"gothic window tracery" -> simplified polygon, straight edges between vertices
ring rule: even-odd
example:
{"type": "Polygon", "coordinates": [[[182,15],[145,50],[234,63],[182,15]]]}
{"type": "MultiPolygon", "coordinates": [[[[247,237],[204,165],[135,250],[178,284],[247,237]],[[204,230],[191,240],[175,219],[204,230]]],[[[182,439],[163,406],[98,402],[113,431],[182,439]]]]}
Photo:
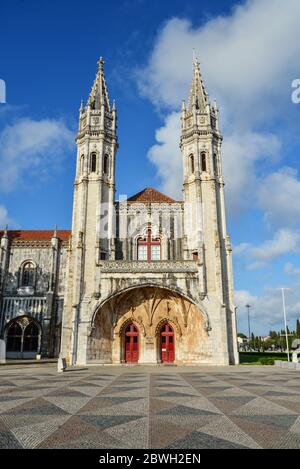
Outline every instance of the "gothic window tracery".
{"type": "Polygon", "coordinates": [[[149,261],[156,261],[161,259],[161,241],[159,237],[152,237],[152,232],[151,228],[148,228],[146,236],[138,238],[137,243],[137,256],[138,260],[149,261]]]}
{"type": "Polygon", "coordinates": [[[25,315],[23,318],[12,321],[8,327],[6,339],[6,348],[7,352],[37,352],[39,348],[40,329],[37,323],[25,315]],[[26,320],[22,322],[22,319],[26,320]]]}
{"type": "Polygon", "coordinates": [[[26,261],[24,264],[22,269],[21,286],[34,286],[35,274],[35,267],[32,261],[26,261]]]}
{"type": "Polygon", "coordinates": [[[36,351],[37,351],[38,347],[38,344],[39,330],[37,326],[34,322],[30,322],[27,326],[24,331],[23,344],[23,351],[27,352],[36,351]]]}
{"type": "Polygon", "coordinates": [[[22,335],[23,332],[21,327],[17,322],[13,322],[9,327],[7,335],[7,342],[6,347],[7,351],[20,351],[21,349],[22,335]]]}

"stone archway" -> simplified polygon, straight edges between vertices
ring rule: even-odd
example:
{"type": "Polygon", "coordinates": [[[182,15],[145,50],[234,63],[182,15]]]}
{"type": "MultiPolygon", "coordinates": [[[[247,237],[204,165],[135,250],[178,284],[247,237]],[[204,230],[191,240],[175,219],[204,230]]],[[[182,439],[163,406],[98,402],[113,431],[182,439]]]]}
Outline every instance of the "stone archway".
{"type": "Polygon", "coordinates": [[[102,363],[122,363],[122,351],[123,343],[122,332],[126,326],[131,323],[135,324],[139,331],[139,363],[158,363],[161,358],[157,348],[157,333],[165,322],[169,323],[176,337],[176,362],[196,363],[201,362],[201,357],[205,356],[208,339],[208,335],[206,327],[206,316],[196,305],[176,292],[162,288],[152,286],[132,289],[112,297],[101,306],[95,315],[91,334],[88,341],[87,360],[102,363]]]}

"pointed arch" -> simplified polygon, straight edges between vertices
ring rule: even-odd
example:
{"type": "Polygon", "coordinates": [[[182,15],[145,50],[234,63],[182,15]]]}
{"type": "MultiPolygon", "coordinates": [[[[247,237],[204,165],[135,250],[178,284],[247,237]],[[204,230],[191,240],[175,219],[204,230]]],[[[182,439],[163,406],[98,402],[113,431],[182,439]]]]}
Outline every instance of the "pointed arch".
{"type": "Polygon", "coordinates": [[[20,273],[20,286],[23,287],[34,287],[35,283],[36,273],[36,265],[31,259],[27,259],[21,264],[20,273]]]}
{"type": "Polygon", "coordinates": [[[21,326],[16,320],[9,325],[7,329],[7,333],[6,348],[7,352],[20,352],[21,350],[22,337],[23,331],[21,326]]]}
{"type": "MultiPolygon", "coordinates": [[[[96,317],[98,313],[104,306],[107,302],[116,301],[120,304],[122,303],[125,294],[129,292],[133,292],[139,289],[145,288],[149,287],[150,288],[160,289],[165,291],[179,296],[195,305],[203,316],[205,321],[205,329],[207,333],[212,330],[209,316],[204,304],[192,296],[188,293],[177,287],[173,286],[171,287],[159,285],[154,282],[148,281],[144,282],[142,281],[137,285],[133,285],[122,288],[118,291],[114,292],[103,298],[94,303],[91,313],[90,322],[90,328],[93,329],[96,317]],[[117,301],[119,297],[120,301],[117,301]]],[[[186,311],[186,316],[188,313],[186,311]]]]}
{"type": "Polygon", "coordinates": [[[23,315],[13,319],[6,325],[4,335],[6,343],[7,358],[34,358],[36,354],[40,352],[41,346],[42,328],[39,322],[31,316],[27,315],[23,315]]]}
{"type": "Polygon", "coordinates": [[[195,167],[194,156],[195,155],[191,154],[189,156],[189,166],[190,174],[194,174],[195,170],[195,167]]]}
{"type": "Polygon", "coordinates": [[[207,159],[206,154],[205,152],[201,152],[201,168],[203,172],[206,172],[207,170],[207,159]]]}
{"type": "Polygon", "coordinates": [[[182,331],[180,326],[178,322],[176,322],[172,319],[168,317],[165,317],[159,321],[156,326],[155,331],[155,336],[157,337],[160,333],[161,329],[164,325],[169,324],[171,325],[178,335],[178,337],[181,337],[182,335],[182,331]]]}
{"type": "Polygon", "coordinates": [[[96,153],[92,153],[90,157],[90,172],[96,172],[97,168],[97,157],[96,153]]]}
{"type": "Polygon", "coordinates": [[[85,157],[83,153],[80,158],[80,169],[81,175],[84,171],[84,169],[85,157]]]}
{"type": "Polygon", "coordinates": [[[108,175],[109,162],[109,158],[108,154],[106,154],[104,155],[103,166],[103,173],[106,175],[108,175]]]}

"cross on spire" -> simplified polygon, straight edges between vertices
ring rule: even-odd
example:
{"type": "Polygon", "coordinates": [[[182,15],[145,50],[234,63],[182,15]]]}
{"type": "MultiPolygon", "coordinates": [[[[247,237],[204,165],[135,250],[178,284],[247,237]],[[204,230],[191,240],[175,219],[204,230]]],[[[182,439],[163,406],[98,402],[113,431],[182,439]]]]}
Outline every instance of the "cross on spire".
{"type": "Polygon", "coordinates": [[[105,62],[102,56],[101,56],[97,63],[99,68],[100,69],[102,70],[103,68],[103,64],[104,66],[105,62]]]}

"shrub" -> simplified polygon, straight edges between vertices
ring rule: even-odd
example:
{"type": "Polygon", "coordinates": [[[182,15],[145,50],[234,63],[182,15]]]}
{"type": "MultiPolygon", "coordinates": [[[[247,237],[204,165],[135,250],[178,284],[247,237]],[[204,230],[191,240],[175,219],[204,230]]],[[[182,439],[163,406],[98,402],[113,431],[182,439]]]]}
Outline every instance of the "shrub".
{"type": "Polygon", "coordinates": [[[262,358],[258,361],[260,361],[261,365],[274,365],[274,359],[270,358],[262,358]]]}

